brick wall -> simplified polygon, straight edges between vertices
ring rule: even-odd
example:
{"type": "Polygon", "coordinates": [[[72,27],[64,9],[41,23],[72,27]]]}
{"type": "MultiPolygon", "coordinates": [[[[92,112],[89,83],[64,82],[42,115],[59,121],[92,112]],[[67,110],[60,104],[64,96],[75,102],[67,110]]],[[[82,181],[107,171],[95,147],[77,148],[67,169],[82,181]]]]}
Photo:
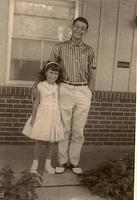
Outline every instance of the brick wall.
{"type": "MultiPolygon", "coordinates": [[[[134,145],[135,133],[135,111],[136,99],[135,93],[113,92],[99,91],[95,91],[93,95],[91,106],[86,126],[85,127],[85,144],[106,145],[134,145]]],[[[0,144],[31,144],[33,141],[21,134],[22,129],[28,117],[30,116],[32,108],[31,99],[31,88],[23,87],[11,87],[1,86],[0,89],[0,144]]]]}

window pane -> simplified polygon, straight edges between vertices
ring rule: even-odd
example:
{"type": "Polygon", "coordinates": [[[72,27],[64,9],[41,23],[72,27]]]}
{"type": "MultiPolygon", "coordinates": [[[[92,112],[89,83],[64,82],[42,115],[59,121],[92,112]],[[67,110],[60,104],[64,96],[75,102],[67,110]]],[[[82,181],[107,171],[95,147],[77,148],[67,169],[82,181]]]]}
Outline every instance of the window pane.
{"type": "Polygon", "coordinates": [[[70,31],[71,21],[61,19],[59,20],[47,18],[48,19],[31,16],[23,16],[15,15],[14,22],[13,32],[14,36],[23,36],[31,38],[44,38],[51,39],[62,40],[68,38],[68,34],[70,31]]]}
{"type": "Polygon", "coordinates": [[[28,81],[32,81],[37,79],[38,73],[40,69],[40,61],[35,61],[27,60],[23,61],[25,60],[12,59],[11,62],[10,76],[10,80],[17,80],[28,81]]]}
{"type": "Polygon", "coordinates": [[[44,42],[44,56],[43,57],[44,61],[48,60],[52,49],[55,44],[55,42],[44,42]]]}
{"type": "Polygon", "coordinates": [[[41,41],[18,39],[13,39],[12,42],[11,61],[10,76],[10,80],[36,80],[36,76],[40,68],[42,54],[41,41]]]}
{"type": "Polygon", "coordinates": [[[11,55],[10,75],[9,80],[30,81],[36,80],[42,63],[44,64],[44,61],[48,60],[51,50],[56,42],[68,39],[70,37],[72,21],[74,17],[75,7],[75,0],[15,0],[14,13],[12,40],[11,55]]]}
{"type": "Polygon", "coordinates": [[[46,3],[44,4],[40,3],[26,2],[18,2],[18,0],[15,4],[15,13],[17,14],[38,16],[60,18],[72,19],[74,15],[75,2],[67,1],[53,1],[49,0],[51,1],[46,1],[46,3]]]}
{"type": "Polygon", "coordinates": [[[12,42],[12,52],[11,50],[12,54],[11,57],[14,58],[22,59],[25,60],[29,59],[36,60],[41,60],[42,52],[41,45],[42,47],[41,43],[43,42],[37,40],[19,39],[13,39],[12,42]]]}

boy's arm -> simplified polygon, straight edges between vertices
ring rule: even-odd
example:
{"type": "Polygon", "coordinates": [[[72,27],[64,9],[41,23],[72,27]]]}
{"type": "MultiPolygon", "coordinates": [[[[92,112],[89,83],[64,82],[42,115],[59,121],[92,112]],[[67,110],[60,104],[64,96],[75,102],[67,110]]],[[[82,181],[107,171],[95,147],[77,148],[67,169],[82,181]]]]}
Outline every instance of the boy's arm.
{"type": "Polygon", "coordinates": [[[95,73],[94,68],[90,68],[89,71],[89,77],[88,82],[88,86],[91,91],[91,93],[94,89],[95,83],[95,73]]]}
{"type": "Polygon", "coordinates": [[[40,102],[40,93],[37,87],[36,89],[36,94],[35,98],[33,102],[32,109],[32,116],[31,123],[30,121],[31,126],[33,126],[35,119],[38,106],[40,102]]]}
{"type": "Polygon", "coordinates": [[[61,49],[60,51],[60,46],[59,45],[55,45],[52,50],[50,56],[50,61],[52,61],[60,63],[61,61],[60,53],[61,49]]]}
{"type": "Polygon", "coordinates": [[[95,58],[93,50],[92,50],[90,55],[89,56],[88,61],[89,69],[88,74],[89,72],[88,79],[88,86],[91,91],[91,93],[94,89],[95,83],[95,68],[96,70],[95,62],[95,58]]]}

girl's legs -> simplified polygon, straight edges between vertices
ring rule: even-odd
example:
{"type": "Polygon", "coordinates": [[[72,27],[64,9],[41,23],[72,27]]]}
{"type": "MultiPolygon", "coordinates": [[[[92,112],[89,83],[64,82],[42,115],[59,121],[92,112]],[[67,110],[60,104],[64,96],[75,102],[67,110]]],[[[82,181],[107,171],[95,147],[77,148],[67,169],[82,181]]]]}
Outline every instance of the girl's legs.
{"type": "Polygon", "coordinates": [[[31,173],[37,173],[38,165],[39,156],[41,152],[42,146],[42,141],[36,141],[34,145],[33,154],[33,160],[30,170],[31,173]]]}
{"type": "Polygon", "coordinates": [[[50,174],[54,174],[55,173],[55,169],[52,167],[51,162],[53,152],[54,148],[54,143],[48,142],[46,144],[46,155],[45,170],[50,174]]]}

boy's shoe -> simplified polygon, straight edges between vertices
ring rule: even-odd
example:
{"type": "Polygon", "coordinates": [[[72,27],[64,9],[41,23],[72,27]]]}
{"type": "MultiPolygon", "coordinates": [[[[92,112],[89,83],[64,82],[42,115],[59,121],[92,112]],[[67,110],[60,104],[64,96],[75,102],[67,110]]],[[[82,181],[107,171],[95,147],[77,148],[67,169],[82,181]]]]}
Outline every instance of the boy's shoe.
{"type": "Polygon", "coordinates": [[[72,171],[73,172],[78,175],[82,174],[82,170],[78,165],[74,165],[70,163],[70,168],[72,171]]]}
{"type": "Polygon", "coordinates": [[[67,163],[63,164],[59,164],[58,168],[57,166],[55,172],[58,174],[60,174],[64,173],[68,166],[67,167],[67,163]]]}

